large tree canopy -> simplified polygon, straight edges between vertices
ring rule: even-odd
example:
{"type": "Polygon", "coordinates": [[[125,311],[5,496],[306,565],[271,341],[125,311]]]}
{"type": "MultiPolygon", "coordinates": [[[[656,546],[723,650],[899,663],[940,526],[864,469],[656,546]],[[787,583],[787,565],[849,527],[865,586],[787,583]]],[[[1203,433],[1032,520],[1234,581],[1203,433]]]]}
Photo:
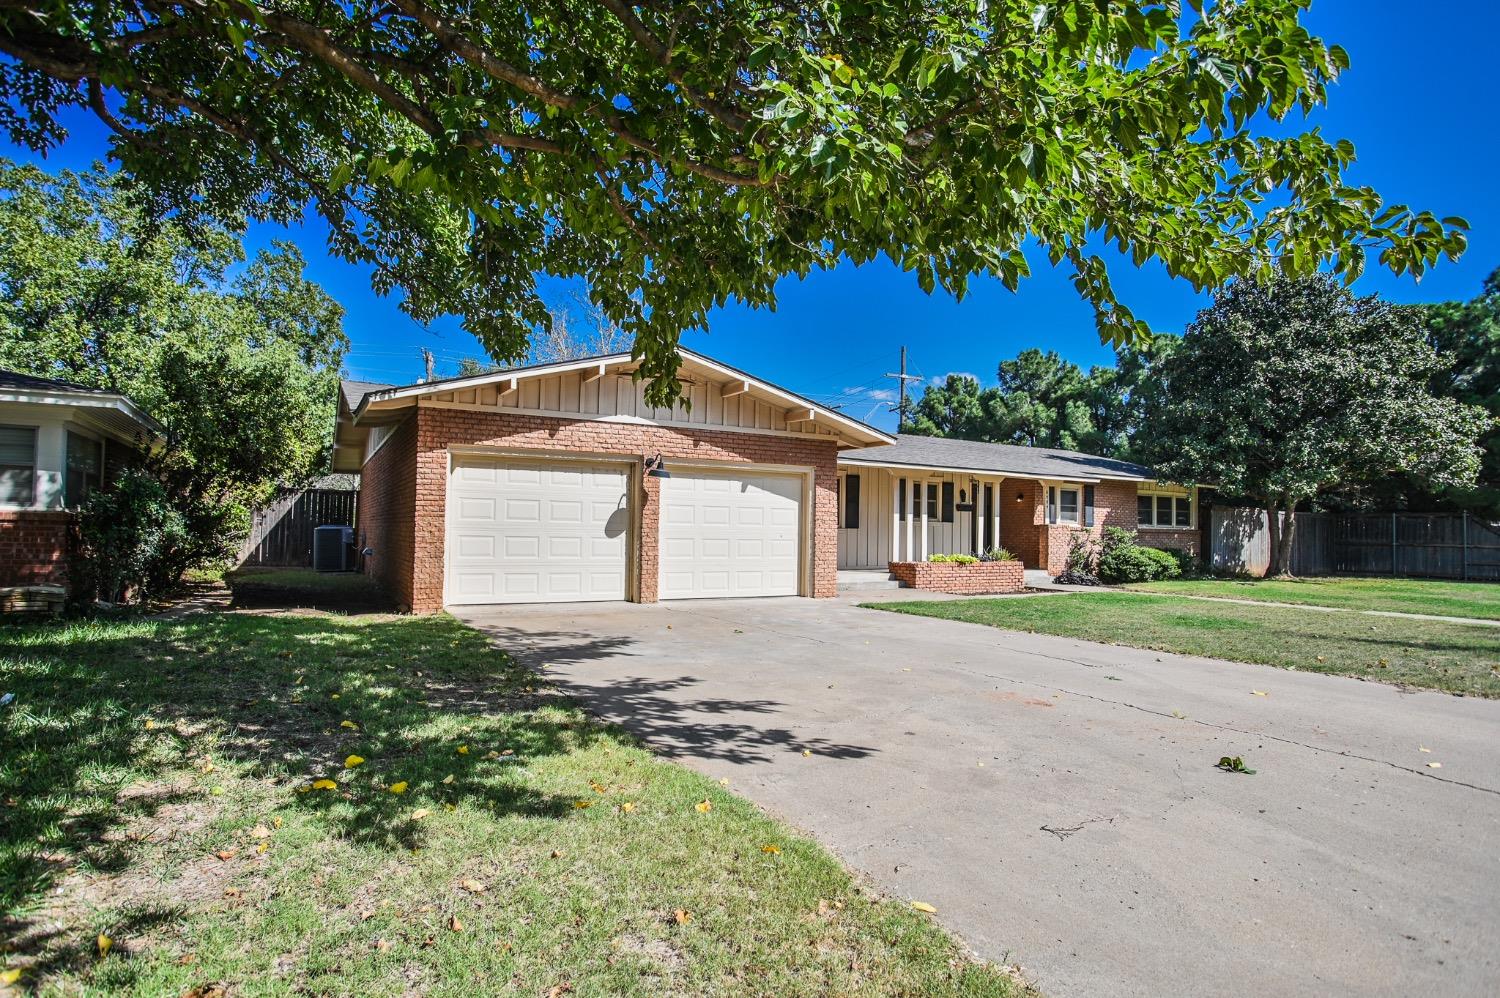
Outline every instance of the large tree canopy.
{"type": "Polygon", "coordinates": [[[332,435],[339,366],[346,346],[340,305],[303,276],[303,260],[295,246],[281,243],[262,251],[231,276],[229,269],[245,261],[239,241],[221,227],[188,233],[174,223],[161,224],[141,209],[129,184],[102,170],[53,177],[33,167],[19,167],[0,161],[0,367],[125,392],[164,425],[168,443],[148,462],[189,524],[195,547],[180,553],[178,568],[221,554],[245,527],[249,509],[267,498],[277,485],[299,485],[325,468],[332,435]]]}
{"type": "Polygon", "coordinates": [[[1161,385],[1148,414],[1152,464],[1165,476],[1182,482],[1211,484],[1227,494],[1255,499],[1269,512],[1273,550],[1269,573],[1284,574],[1289,568],[1296,519],[1280,517],[1327,492],[1401,473],[1432,488],[1472,486],[1481,462],[1477,440],[1494,425],[1483,408],[1433,394],[1432,382],[1447,366],[1428,341],[1420,313],[1370,297],[1358,298],[1326,276],[1266,283],[1235,281],[1191,324],[1180,345],[1158,369],[1161,385]]]}
{"type": "Polygon", "coordinates": [[[294,220],[311,201],[332,226],[334,252],[373,265],[378,290],[402,289],[404,309],[419,320],[456,312],[499,361],[523,357],[528,335],[548,322],[534,274],[584,278],[596,303],[634,339],[653,403],[675,395],[676,337],[730,298],[771,306],[779,277],[884,254],[932,288],[963,294],[973,274],[995,275],[1012,289],[1031,267],[1021,250],[1030,235],[1052,263],[1069,267],[1105,338],[1121,343],[1146,331],[1112,291],[1101,250],[1118,248],[1137,264],[1153,257],[1201,289],[1241,275],[1360,273],[1369,250],[1395,272],[1417,272],[1463,249],[1463,221],[1385,205],[1376,191],[1344,181],[1355,149],[1316,132],[1263,136],[1250,123],[1315,109],[1349,59],[1299,24],[1307,0],[1106,0],[823,0],[819,3],[423,0],[339,3],[292,0],[5,0],[0,9],[0,117],[14,140],[42,150],[65,140],[64,111],[87,108],[115,131],[113,154],[154,191],[162,210],[294,220]]]}

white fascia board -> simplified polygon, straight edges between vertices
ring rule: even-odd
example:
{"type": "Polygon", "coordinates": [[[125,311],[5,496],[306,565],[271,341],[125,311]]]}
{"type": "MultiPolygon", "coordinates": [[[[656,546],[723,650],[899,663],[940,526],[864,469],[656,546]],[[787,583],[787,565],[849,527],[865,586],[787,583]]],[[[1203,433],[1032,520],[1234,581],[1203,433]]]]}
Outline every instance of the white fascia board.
{"type": "Polygon", "coordinates": [[[366,393],[353,417],[356,422],[372,403],[403,400],[441,392],[466,390],[501,382],[510,382],[507,392],[514,389],[519,380],[553,375],[592,368],[600,369],[633,362],[631,355],[627,353],[597,357],[576,361],[567,361],[488,373],[464,378],[455,378],[366,393]]]}
{"type": "Polygon", "coordinates": [[[74,392],[59,389],[33,390],[10,388],[0,390],[0,402],[12,402],[64,406],[81,409],[106,409],[118,411],[138,424],[154,436],[159,436],[163,433],[161,425],[125,396],[113,393],[74,392]]]}
{"type": "Polygon", "coordinates": [[[928,472],[963,474],[1020,479],[1043,482],[1054,482],[1065,481],[1069,483],[1096,484],[1103,480],[1138,481],[1134,479],[1095,477],[1074,477],[1060,479],[1035,473],[970,467],[954,465],[919,465],[884,462],[871,459],[861,460],[858,456],[848,457],[839,455],[838,464],[862,467],[883,468],[893,471],[928,472]]]}

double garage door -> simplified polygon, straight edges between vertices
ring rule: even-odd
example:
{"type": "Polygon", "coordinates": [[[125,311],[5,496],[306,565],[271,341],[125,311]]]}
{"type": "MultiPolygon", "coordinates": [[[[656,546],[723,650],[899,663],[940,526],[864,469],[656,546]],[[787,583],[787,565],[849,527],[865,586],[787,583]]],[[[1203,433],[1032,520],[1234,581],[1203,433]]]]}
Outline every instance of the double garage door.
{"type": "MultiPolygon", "coordinates": [[[[626,464],[464,455],[456,457],[448,486],[446,603],[471,604],[622,600],[628,597],[634,546],[631,527],[635,501],[626,464]]],[[[788,595],[798,594],[802,481],[797,476],[735,471],[674,470],[661,484],[658,595],[662,599],[788,595]]]]}

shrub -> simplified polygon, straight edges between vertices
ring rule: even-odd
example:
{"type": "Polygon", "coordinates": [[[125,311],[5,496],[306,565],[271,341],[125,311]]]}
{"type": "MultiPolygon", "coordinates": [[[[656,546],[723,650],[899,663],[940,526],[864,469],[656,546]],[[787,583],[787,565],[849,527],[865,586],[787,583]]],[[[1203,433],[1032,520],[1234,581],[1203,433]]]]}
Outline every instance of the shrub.
{"type": "Polygon", "coordinates": [[[980,556],[980,562],[1012,561],[1017,560],[1014,554],[1007,549],[1000,547],[991,547],[980,556]]]}
{"type": "Polygon", "coordinates": [[[928,563],[945,563],[962,564],[966,565],[979,563],[980,559],[972,555],[966,554],[935,554],[928,557],[928,563]]]}
{"type": "Polygon", "coordinates": [[[1093,538],[1086,532],[1078,532],[1071,537],[1069,551],[1064,571],[1053,580],[1058,583],[1072,585],[1101,585],[1100,580],[1095,573],[1098,554],[1093,538]]]}
{"type": "Polygon", "coordinates": [[[1098,563],[1098,575],[1105,583],[1118,584],[1153,581],[1178,576],[1181,572],[1177,556],[1171,552],[1139,545],[1129,531],[1114,526],[1104,529],[1098,563]]]}
{"type": "Polygon", "coordinates": [[[127,598],[144,599],[162,593],[175,584],[181,572],[183,552],[193,547],[187,520],[174,506],[161,482],[143,469],[127,469],[109,489],[94,492],[84,501],[79,514],[80,547],[74,569],[74,597],[86,601],[95,597],[111,602],[124,602],[127,598]]]}

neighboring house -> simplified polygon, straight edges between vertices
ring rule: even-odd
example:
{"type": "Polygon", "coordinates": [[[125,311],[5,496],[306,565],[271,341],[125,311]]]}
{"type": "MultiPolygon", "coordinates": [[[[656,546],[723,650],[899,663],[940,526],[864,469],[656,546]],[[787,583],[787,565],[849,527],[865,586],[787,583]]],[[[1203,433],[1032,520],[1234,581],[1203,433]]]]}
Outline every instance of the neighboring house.
{"type": "Polygon", "coordinates": [[[996,546],[1008,549],[1029,568],[1042,568],[1056,575],[1063,570],[1074,534],[1086,530],[1097,537],[1107,525],[1137,530],[1144,545],[1200,552],[1197,491],[1156,481],[1151,469],[1124,461],[1069,451],[900,434],[893,444],[859,450],[840,456],[839,567],[843,569],[879,569],[894,561],[923,561],[933,553],[981,553],[996,546]]]}
{"type": "Polygon", "coordinates": [[[116,475],[142,447],[158,439],[162,428],[124,395],[55,380],[0,370],[0,587],[65,585],[70,531],[77,508],[88,494],[116,475]]]}
{"type": "Polygon", "coordinates": [[[998,539],[1030,565],[1060,569],[1069,532],[1117,523],[1133,528],[1149,495],[1153,530],[1159,503],[1164,527],[1147,542],[1193,548],[1197,506],[1190,492],[1155,486],[1146,468],[1080,455],[928,438],[896,437],[704,356],[683,350],[681,374],[687,405],[668,410],[646,406],[628,353],[403,386],[347,381],[340,396],[333,472],[361,474],[356,534],[364,566],[401,604],[422,613],[445,605],[786,595],[834,597],[840,566],[883,568],[895,541],[903,558],[975,550],[994,544],[994,510],[1001,509],[998,539]],[[908,490],[929,500],[910,510],[901,503],[908,490]],[[979,510],[963,509],[978,493],[979,510]]]}

